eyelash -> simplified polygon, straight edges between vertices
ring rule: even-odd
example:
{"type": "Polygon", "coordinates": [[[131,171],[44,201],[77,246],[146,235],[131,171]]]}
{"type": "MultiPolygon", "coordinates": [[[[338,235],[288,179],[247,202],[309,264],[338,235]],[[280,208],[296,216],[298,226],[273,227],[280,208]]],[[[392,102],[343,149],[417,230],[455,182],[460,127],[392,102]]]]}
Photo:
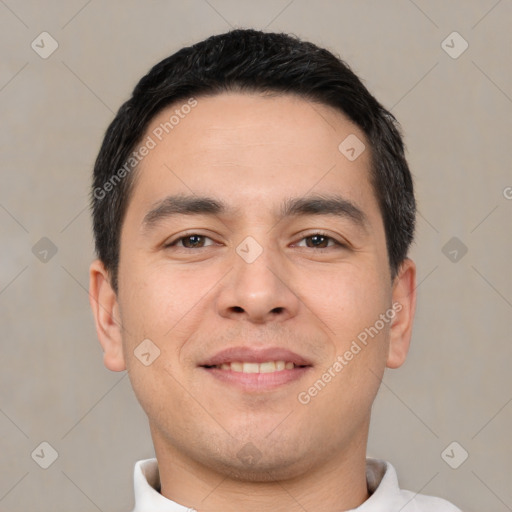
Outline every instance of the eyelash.
{"type": "MultiPolygon", "coordinates": [[[[317,248],[313,247],[308,248],[315,249],[319,252],[324,251],[337,246],[341,248],[346,248],[347,244],[340,242],[326,233],[319,231],[310,234],[301,238],[300,241],[308,239],[317,236],[323,237],[323,238],[333,242],[333,245],[326,247],[317,248]]],[[[196,236],[205,239],[211,239],[210,237],[196,233],[191,233],[178,238],[170,243],[165,245],[164,248],[176,247],[178,243],[188,238],[196,236]]],[[[214,244],[205,247],[191,248],[181,246],[180,249],[191,250],[204,249],[214,244]]]]}

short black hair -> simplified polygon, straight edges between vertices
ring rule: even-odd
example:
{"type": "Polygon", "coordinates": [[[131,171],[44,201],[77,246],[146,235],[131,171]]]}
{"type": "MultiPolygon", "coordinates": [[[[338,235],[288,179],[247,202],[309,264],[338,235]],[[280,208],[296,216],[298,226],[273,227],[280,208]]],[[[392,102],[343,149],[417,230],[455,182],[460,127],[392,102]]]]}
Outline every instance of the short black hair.
{"type": "Polygon", "coordinates": [[[155,65],[137,84],[130,99],[122,105],[107,130],[95,163],[91,199],[96,253],[107,269],[113,289],[117,294],[121,228],[133,186],[136,161],[132,153],[141,141],[151,120],[163,109],[177,102],[234,91],[243,92],[292,94],[314,102],[333,107],[342,113],[363,131],[370,145],[372,163],[370,172],[371,180],[384,223],[391,277],[395,277],[401,264],[406,257],[414,235],[416,205],[411,174],[404,153],[404,145],[398,123],[393,115],[375,99],[348,65],[328,50],[289,34],[263,32],[250,29],[238,29],[210,37],[191,46],[183,48],[155,65]]]}

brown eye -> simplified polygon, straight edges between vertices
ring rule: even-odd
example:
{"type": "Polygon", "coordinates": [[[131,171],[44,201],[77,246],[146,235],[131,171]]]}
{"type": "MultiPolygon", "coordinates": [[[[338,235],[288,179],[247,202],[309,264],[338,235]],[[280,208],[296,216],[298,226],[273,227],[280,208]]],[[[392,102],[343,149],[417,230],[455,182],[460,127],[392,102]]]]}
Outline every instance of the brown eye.
{"type": "Polygon", "coordinates": [[[204,242],[204,238],[200,235],[189,235],[191,236],[184,237],[182,238],[182,242],[184,247],[191,248],[202,247],[204,242]]]}
{"type": "Polygon", "coordinates": [[[307,240],[311,241],[311,244],[306,243],[307,246],[310,247],[324,248],[328,246],[328,242],[330,238],[322,235],[316,234],[305,238],[307,240]]]}
{"type": "Polygon", "coordinates": [[[325,234],[321,233],[315,233],[313,234],[302,238],[301,242],[306,241],[306,245],[297,244],[303,247],[312,248],[322,249],[326,249],[330,247],[339,246],[344,247],[344,245],[333,238],[325,234]]]}
{"type": "Polygon", "coordinates": [[[189,249],[200,248],[206,247],[213,244],[205,244],[205,240],[211,240],[210,238],[203,235],[195,234],[191,234],[179,238],[172,242],[166,245],[166,247],[177,247],[189,249]]]}

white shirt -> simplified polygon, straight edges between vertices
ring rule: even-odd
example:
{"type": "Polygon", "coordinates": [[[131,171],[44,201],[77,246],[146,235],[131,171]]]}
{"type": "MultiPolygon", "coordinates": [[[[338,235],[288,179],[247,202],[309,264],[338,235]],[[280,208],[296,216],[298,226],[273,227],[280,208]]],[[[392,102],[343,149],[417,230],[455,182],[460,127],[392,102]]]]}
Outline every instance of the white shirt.
{"type": "MultiPolygon", "coordinates": [[[[363,504],[356,508],[352,512],[462,512],[457,507],[442,499],[423,495],[399,489],[396,471],[390,463],[380,460],[368,458],[366,468],[368,488],[371,495],[363,504]]],[[[156,490],[160,488],[160,481],[158,467],[156,458],[138,461],[135,465],[134,474],[135,507],[132,512],[193,512],[194,509],[184,506],[164,497],[156,490]]]]}

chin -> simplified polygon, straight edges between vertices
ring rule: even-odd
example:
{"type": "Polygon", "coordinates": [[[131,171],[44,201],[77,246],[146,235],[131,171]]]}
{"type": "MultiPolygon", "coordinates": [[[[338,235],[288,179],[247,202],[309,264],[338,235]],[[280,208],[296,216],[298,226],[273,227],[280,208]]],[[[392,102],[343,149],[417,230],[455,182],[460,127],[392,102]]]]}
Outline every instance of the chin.
{"type": "Polygon", "coordinates": [[[268,456],[262,453],[259,453],[251,443],[247,443],[233,458],[227,459],[223,456],[222,460],[208,461],[211,468],[231,479],[240,481],[265,483],[292,479],[304,474],[309,471],[313,464],[310,457],[306,456],[306,454],[300,455],[295,452],[289,454],[281,453],[272,453],[268,456]]]}

